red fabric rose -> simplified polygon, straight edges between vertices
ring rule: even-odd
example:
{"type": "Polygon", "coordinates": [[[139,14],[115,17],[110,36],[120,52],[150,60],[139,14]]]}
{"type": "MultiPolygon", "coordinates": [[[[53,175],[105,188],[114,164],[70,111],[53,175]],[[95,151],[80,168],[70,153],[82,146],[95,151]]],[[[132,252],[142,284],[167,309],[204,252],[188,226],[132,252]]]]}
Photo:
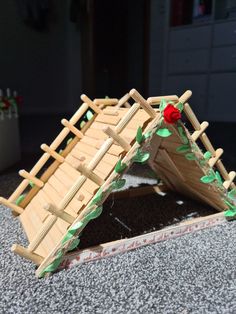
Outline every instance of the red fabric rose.
{"type": "Polygon", "coordinates": [[[8,109],[11,105],[11,104],[8,99],[4,98],[3,100],[4,106],[5,104],[5,109],[8,109]]]}
{"type": "Polygon", "coordinates": [[[173,124],[179,120],[180,118],[181,120],[181,114],[179,110],[172,105],[170,104],[168,104],[164,110],[164,120],[166,123],[173,124]]]}

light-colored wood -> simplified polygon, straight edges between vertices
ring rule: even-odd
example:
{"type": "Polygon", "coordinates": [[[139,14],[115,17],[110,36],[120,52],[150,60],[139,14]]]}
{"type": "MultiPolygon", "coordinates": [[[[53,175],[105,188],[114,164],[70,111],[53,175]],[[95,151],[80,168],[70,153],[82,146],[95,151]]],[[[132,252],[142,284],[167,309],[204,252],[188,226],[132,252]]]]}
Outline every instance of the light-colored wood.
{"type": "Polygon", "coordinates": [[[51,204],[46,204],[44,207],[45,210],[49,212],[55,216],[57,216],[57,217],[62,219],[68,223],[71,224],[74,222],[75,218],[70,215],[67,213],[63,211],[59,211],[56,207],[51,204]]]}
{"type": "Polygon", "coordinates": [[[17,214],[22,214],[24,210],[25,209],[23,209],[17,205],[2,197],[0,197],[0,204],[2,204],[11,209],[17,214]]]}
{"type": "Polygon", "coordinates": [[[163,99],[167,101],[178,102],[179,100],[178,96],[174,95],[170,95],[168,96],[149,97],[147,100],[147,101],[151,106],[153,105],[160,104],[160,103],[162,100],[163,99]]]}
{"type": "MultiPolygon", "coordinates": [[[[31,175],[36,176],[37,174],[42,168],[51,156],[46,153],[41,156],[41,157],[35,165],[31,170],[30,173],[31,175]]],[[[50,145],[51,149],[56,150],[69,133],[69,130],[66,128],[64,128],[50,145]]],[[[17,188],[12,194],[9,199],[13,203],[24,191],[27,187],[29,183],[28,180],[23,180],[19,186],[17,188]]],[[[88,105],[87,104],[83,104],[75,113],[70,120],[71,123],[74,124],[80,119],[87,110],[88,109],[88,105]]],[[[58,163],[55,162],[44,174],[43,176],[44,180],[43,179],[41,180],[45,182],[55,170],[58,166],[58,163]]],[[[27,203],[34,196],[35,191],[38,192],[38,189],[33,189],[28,198],[27,196],[21,205],[25,207],[27,203]]],[[[63,156],[67,155],[66,154],[70,149],[71,146],[72,148],[73,143],[70,143],[65,151],[64,155],[63,156]]],[[[92,122],[93,121],[89,121],[86,125],[86,129],[92,122]]]]}
{"type": "Polygon", "coordinates": [[[44,144],[42,144],[41,147],[41,149],[47,153],[56,160],[60,163],[64,162],[64,157],[63,157],[55,151],[51,149],[48,145],[44,144]]]}
{"type": "Polygon", "coordinates": [[[83,133],[80,131],[73,125],[67,120],[66,119],[62,119],[61,121],[62,125],[63,125],[69,129],[72,133],[80,139],[83,137],[83,133]]]}
{"type": "Polygon", "coordinates": [[[20,170],[19,173],[19,175],[28,180],[29,181],[33,182],[34,184],[40,188],[42,188],[44,186],[44,182],[37,178],[32,175],[26,171],[24,170],[20,170]]]}
{"type": "Polygon", "coordinates": [[[228,189],[231,185],[235,178],[236,174],[236,172],[234,171],[232,171],[228,174],[229,178],[229,179],[225,181],[224,182],[223,184],[226,189],[228,189]]]}
{"type": "Polygon", "coordinates": [[[96,98],[98,99],[94,99],[94,104],[98,106],[99,105],[109,106],[113,105],[117,105],[118,103],[118,99],[116,98],[96,98]]]}
{"type": "Polygon", "coordinates": [[[98,185],[102,185],[104,182],[104,180],[97,175],[92,171],[87,168],[84,164],[81,163],[75,166],[77,170],[79,170],[81,173],[92,181],[96,183],[98,185]]]}
{"type": "Polygon", "coordinates": [[[57,217],[53,215],[49,215],[42,226],[41,227],[30,244],[29,243],[28,250],[30,252],[32,252],[37,249],[37,248],[45,237],[49,231],[55,223],[57,221],[57,217]]]}
{"type": "Polygon", "coordinates": [[[140,104],[145,111],[151,116],[149,117],[155,118],[156,114],[155,110],[151,107],[149,103],[136,91],[138,90],[132,89],[129,94],[130,94],[130,95],[136,102],[140,104]]]}
{"type": "Polygon", "coordinates": [[[103,114],[108,115],[115,116],[119,116],[119,114],[116,108],[112,109],[105,109],[103,110],[103,114]]]}
{"type": "Polygon", "coordinates": [[[44,260],[43,257],[29,251],[25,248],[20,245],[16,244],[13,244],[11,251],[21,256],[22,257],[31,261],[37,265],[40,265],[43,261],[44,260]]]}
{"type": "Polygon", "coordinates": [[[196,116],[192,110],[189,104],[186,102],[184,105],[184,111],[188,119],[192,125],[195,130],[200,130],[201,126],[199,121],[198,120],[196,116]]]}
{"type": "Polygon", "coordinates": [[[105,127],[103,130],[108,136],[113,138],[115,142],[119,144],[126,152],[130,150],[131,149],[131,145],[125,140],[120,136],[113,130],[109,127],[105,127]]]}
{"type": "Polygon", "coordinates": [[[130,96],[128,92],[127,94],[126,94],[121,98],[119,100],[117,106],[116,104],[116,108],[119,108],[126,104],[128,104],[129,108],[130,107],[130,103],[129,105],[128,101],[130,98],[130,96]]]}
{"type": "Polygon", "coordinates": [[[208,163],[210,167],[213,167],[222,155],[224,151],[222,150],[224,149],[220,148],[215,151],[215,156],[213,156],[213,157],[209,159],[208,163]]]}
{"type": "MultiPolygon", "coordinates": [[[[188,90],[179,98],[179,103],[182,103],[183,104],[187,102],[188,100],[192,95],[192,91],[188,90]]],[[[176,104],[175,106],[177,106],[176,104]]]]}
{"type": "Polygon", "coordinates": [[[191,137],[192,137],[193,142],[195,142],[204,132],[209,125],[209,123],[205,121],[203,122],[202,122],[200,126],[200,130],[196,130],[192,135],[191,137]]]}
{"type": "Polygon", "coordinates": [[[95,120],[96,122],[100,122],[111,125],[117,125],[121,119],[121,117],[117,116],[111,116],[103,114],[99,114],[96,118],[95,120]]]}
{"type": "Polygon", "coordinates": [[[85,102],[94,112],[98,114],[101,113],[101,109],[99,109],[99,107],[95,104],[93,102],[89,97],[84,94],[82,94],[81,97],[80,97],[83,102],[84,100],[84,104],[85,102]]]}

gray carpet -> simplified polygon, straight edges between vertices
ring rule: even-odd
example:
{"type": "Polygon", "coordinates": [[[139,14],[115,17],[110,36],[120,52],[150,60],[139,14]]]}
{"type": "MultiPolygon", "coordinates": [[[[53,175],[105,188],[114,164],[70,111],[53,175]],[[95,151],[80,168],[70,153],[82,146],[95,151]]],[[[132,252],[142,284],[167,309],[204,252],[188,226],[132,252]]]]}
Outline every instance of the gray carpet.
{"type": "Polygon", "coordinates": [[[109,313],[171,313],[176,314],[199,313],[236,313],[236,266],[235,262],[236,250],[236,222],[228,223],[179,238],[142,248],[110,258],[88,263],[78,267],[57,273],[49,278],[39,280],[35,278],[33,265],[10,252],[11,245],[16,242],[26,244],[19,222],[11,216],[9,209],[1,207],[0,214],[0,313],[109,313]]]}

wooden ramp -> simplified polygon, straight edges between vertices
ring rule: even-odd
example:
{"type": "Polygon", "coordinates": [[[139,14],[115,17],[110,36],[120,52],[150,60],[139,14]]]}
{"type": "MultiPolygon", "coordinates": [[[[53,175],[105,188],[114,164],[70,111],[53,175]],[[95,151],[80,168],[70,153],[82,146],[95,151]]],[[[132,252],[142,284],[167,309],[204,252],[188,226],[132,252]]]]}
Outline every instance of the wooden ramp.
{"type": "Polygon", "coordinates": [[[48,266],[48,272],[54,271],[54,266],[69,249],[87,223],[80,223],[93,213],[100,207],[94,201],[100,190],[104,194],[99,203],[103,203],[111,191],[112,184],[117,181],[124,171],[117,171],[117,165],[124,166],[126,171],[135,160],[135,156],[140,155],[145,151],[150,153],[149,163],[169,188],[206,202],[219,210],[227,209],[224,199],[228,188],[234,188],[234,172],[228,174],[220,160],[222,150],[214,150],[205,134],[206,124],[200,125],[186,102],[192,94],[188,91],[180,97],[174,96],[156,97],[146,100],[134,89],[120,99],[97,99],[93,101],[83,94],[81,98],[84,102],[79,109],[69,121],[63,118],[62,123],[64,127],[61,132],[51,145],[42,144],[43,155],[30,172],[21,169],[19,173],[24,179],[8,200],[1,198],[1,202],[12,209],[14,215],[18,215],[29,241],[27,249],[17,244],[13,245],[13,251],[39,265],[37,276],[41,275],[48,266]],[[184,111],[196,130],[192,135],[187,130],[182,123],[178,125],[167,125],[172,134],[169,138],[159,137],[156,132],[160,126],[161,114],[159,108],[154,109],[153,105],[160,104],[162,98],[173,102],[174,106],[185,104],[184,111]],[[215,165],[219,168],[225,181],[220,189],[213,181],[209,184],[201,183],[200,179],[215,165]],[[185,155],[179,154],[176,150],[183,142],[184,136],[188,141],[188,145],[196,147],[192,153],[197,157],[186,160],[185,155]],[[202,167],[199,163],[203,155],[196,142],[200,137],[211,152],[211,157],[202,167]],[[94,114],[81,130],[77,126],[88,110],[92,110],[94,114]],[[73,134],[73,139],[69,141],[61,153],[57,152],[58,148],[67,140],[69,134],[73,134]],[[44,172],[43,167],[52,161],[44,172]],[[184,131],[184,135],[179,131],[180,126],[184,131]],[[137,137],[141,132],[142,140],[137,137]],[[135,101],[131,106],[130,100],[135,101]],[[34,186],[31,189],[29,183],[34,186]]]}

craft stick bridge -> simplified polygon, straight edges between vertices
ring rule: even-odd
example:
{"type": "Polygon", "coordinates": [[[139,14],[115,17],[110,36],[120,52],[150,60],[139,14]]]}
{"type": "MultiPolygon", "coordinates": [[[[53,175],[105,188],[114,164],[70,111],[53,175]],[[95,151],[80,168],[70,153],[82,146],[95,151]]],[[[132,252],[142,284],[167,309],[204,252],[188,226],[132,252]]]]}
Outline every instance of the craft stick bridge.
{"type": "Polygon", "coordinates": [[[168,188],[179,192],[209,204],[220,211],[228,209],[227,204],[231,202],[227,197],[227,191],[235,188],[234,181],[235,171],[227,172],[220,158],[223,152],[221,148],[215,150],[205,132],[209,123],[205,122],[200,124],[187,102],[191,95],[191,91],[186,91],[180,98],[175,95],[171,96],[151,97],[146,100],[134,89],[120,99],[98,99],[92,100],[85,95],[81,96],[83,103],[69,121],[65,119],[62,120],[63,129],[50,146],[42,143],[41,148],[44,153],[29,173],[22,169],[19,173],[23,180],[9,199],[1,198],[0,202],[13,210],[13,214],[18,216],[30,243],[27,248],[17,244],[12,245],[12,251],[32,261],[39,266],[36,273],[41,277],[46,268],[48,272],[54,270],[55,262],[60,262],[64,254],[79,243],[78,237],[83,229],[90,220],[96,218],[101,212],[101,205],[112,191],[121,176],[137,158],[137,153],[142,162],[146,159],[143,152],[148,152],[149,164],[163,181],[168,188]],[[178,108],[182,107],[183,112],[192,125],[194,130],[191,135],[182,122],[167,125],[163,118],[163,114],[159,105],[164,102],[171,103],[173,107],[178,108]],[[93,116],[80,130],[77,126],[88,110],[93,110],[93,116]],[[71,133],[74,137],[66,146],[61,153],[57,152],[71,133]],[[201,140],[208,153],[208,157],[202,152],[197,144],[197,140],[201,140]]]}

